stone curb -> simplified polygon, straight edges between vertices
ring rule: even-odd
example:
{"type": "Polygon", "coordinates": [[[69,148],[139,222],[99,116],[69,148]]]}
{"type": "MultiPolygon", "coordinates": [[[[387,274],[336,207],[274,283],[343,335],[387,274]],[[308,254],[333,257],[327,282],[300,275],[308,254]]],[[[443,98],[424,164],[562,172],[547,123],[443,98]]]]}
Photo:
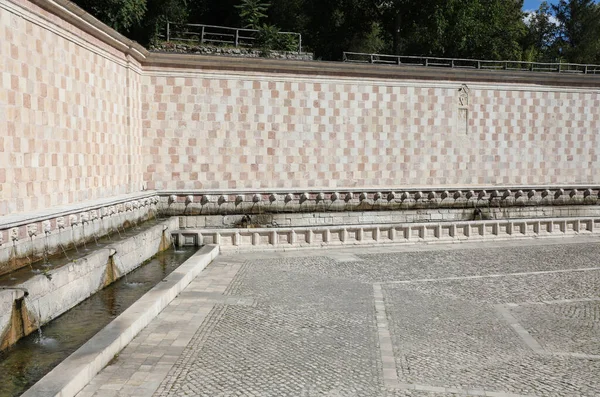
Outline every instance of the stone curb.
{"type": "Polygon", "coordinates": [[[60,364],[22,395],[22,397],[69,397],[74,396],[81,390],[144,328],[219,254],[219,245],[207,245],[202,248],[160,283],[153,288],[60,364]]]}

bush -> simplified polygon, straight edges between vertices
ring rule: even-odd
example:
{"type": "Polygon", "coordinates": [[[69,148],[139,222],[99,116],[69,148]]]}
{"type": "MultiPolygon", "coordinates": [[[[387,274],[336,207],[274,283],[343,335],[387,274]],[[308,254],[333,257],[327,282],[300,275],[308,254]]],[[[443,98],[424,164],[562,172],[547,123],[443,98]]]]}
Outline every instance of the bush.
{"type": "Polygon", "coordinates": [[[298,40],[296,36],[285,34],[281,34],[279,28],[273,25],[263,24],[259,29],[257,41],[256,43],[259,48],[266,52],[271,51],[298,51],[298,40]]]}

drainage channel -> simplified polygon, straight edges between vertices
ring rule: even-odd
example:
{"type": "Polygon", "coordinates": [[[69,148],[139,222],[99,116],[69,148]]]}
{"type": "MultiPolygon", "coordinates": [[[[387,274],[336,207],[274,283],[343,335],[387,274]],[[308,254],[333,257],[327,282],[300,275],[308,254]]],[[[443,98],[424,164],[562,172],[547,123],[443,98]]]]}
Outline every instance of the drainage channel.
{"type": "Polygon", "coordinates": [[[172,249],[159,253],[145,264],[103,289],[62,315],[43,326],[41,332],[36,332],[18,341],[15,345],[0,353],[0,396],[18,396],[26,390],[82,345],[89,339],[196,252],[197,248],[172,249]]]}

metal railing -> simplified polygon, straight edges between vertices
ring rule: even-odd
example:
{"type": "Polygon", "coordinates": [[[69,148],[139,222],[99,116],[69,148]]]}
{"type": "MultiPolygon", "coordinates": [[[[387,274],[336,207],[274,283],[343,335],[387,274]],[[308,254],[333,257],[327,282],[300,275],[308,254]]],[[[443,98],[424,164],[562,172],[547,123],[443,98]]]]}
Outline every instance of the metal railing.
{"type": "Polygon", "coordinates": [[[375,54],[348,52],[343,52],[343,62],[401,65],[407,65],[431,67],[461,68],[468,69],[522,71],[585,74],[600,74],[600,65],[563,63],[548,63],[517,61],[498,61],[486,60],[445,58],[414,56],[375,54]]]}
{"type": "MultiPolygon", "coordinates": [[[[159,35],[159,37],[166,39],[167,42],[179,42],[202,45],[204,44],[231,45],[235,47],[253,47],[255,42],[258,38],[259,30],[200,24],[178,24],[167,21],[166,31],[166,35],[159,35]]],[[[302,52],[302,34],[293,32],[279,32],[277,34],[291,36],[297,38],[298,44],[298,53],[302,52]]]]}

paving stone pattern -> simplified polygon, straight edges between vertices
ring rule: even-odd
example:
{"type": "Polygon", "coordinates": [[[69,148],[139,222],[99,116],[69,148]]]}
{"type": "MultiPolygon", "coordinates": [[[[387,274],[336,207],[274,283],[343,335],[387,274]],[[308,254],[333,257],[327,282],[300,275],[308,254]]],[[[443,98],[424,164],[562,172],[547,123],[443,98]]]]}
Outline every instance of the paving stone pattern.
{"type": "Polygon", "coordinates": [[[477,244],[355,249],[221,255],[164,311],[156,321],[168,326],[159,333],[153,323],[111,364],[78,396],[147,396],[164,397],[195,396],[330,396],[438,397],[448,396],[530,397],[599,396],[600,392],[600,271],[597,261],[600,245],[597,239],[582,239],[582,244],[564,240],[528,243],[502,242],[477,244]],[[179,343],[175,352],[172,340],[165,341],[171,335],[179,343]]]}
{"type": "Polygon", "coordinates": [[[524,305],[511,308],[512,314],[518,319],[520,324],[540,343],[545,350],[555,352],[564,352],[597,355],[600,360],[600,301],[589,301],[543,305],[524,305]]]}
{"type": "MultiPolygon", "coordinates": [[[[362,396],[378,395],[382,387],[378,359],[376,329],[372,299],[372,287],[367,284],[334,278],[315,273],[294,272],[291,268],[301,266],[296,259],[288,259],[289,266],[281,266],[280,259],[248,262],[227,293],[253,298],[258,302],[257,307],[231,306],[215,308],[212,315],[219,318],[216,324],[209,323],[206,327],[212,327],[209,335],[199,332],[190,347],[194,355],[181,361],[173,372],[178,374],[161,396],[231,396],[239,394],[257,396],[299,396],[303,395],[362,396]]],[[[310,261],[326,261],[335,266],[332,260],[313,257],[310,261]]]]}
{"type": "MultiPolygon", "coordinates": [[[[400,383],[421,384],[466,390],[500,391],[524,395],[534,394],[542,396],[591,395],[600,389],[600,361],[535,354],[517,335],[506,321],[495,313],[494,306],[485,301],[487,294],[483,290],[480,299],[468,299],[474,294],[455,295],[437,291],[438,283],[432,283],[430,290],[423,290],[423,283],[414,289],[412,285],[395,285],[386,287],[386,303],[391,321],[391,331],[400,383]]],[[[529,283],[531,290],[543,287],[543,281],[529,283]]],[[[486,284],[473,286],[474,290],[486,289],[486,284]]],[[[461,285],[461,288],[469,289],[469,285],[461,285]]],[[[488,285],[494,285],[495,281],[488,281],[488,285]]]]}

